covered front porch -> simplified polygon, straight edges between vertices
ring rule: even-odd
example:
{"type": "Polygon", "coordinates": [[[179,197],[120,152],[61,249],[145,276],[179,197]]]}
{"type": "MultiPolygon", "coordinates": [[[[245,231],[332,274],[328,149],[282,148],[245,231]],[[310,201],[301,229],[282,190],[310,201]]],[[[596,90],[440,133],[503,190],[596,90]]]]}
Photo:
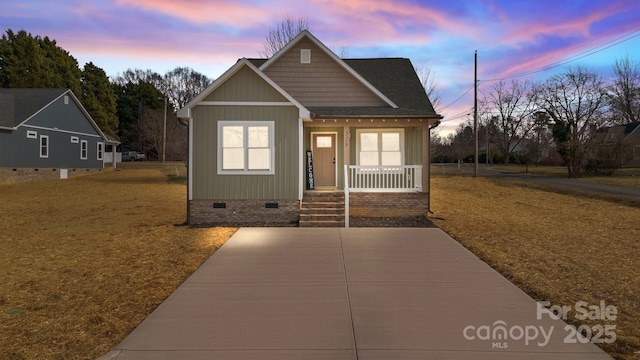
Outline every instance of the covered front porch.
{"type": "Polygon", "coordinates": [[[425,118],[327,118],[307,120],[303,124],[304,163],[302,167],[304,175],[303,183],[304,195],[301,199],[301,226],[315,223],[330,226],[328,221],[335,222],[337,226],[348,226],[348,216],[373,217],[404,217],[426,215],[429,209],[429,132],[434,120],[425,118]],[[333,204],[327,204],[327,199],[332,199],[333,204]]]}
{"type": "Polygon", "coordinates": [[[382,118],[350,119],[313,119],[305,122],[302,141],[304,150],[303,159],[304,179],[303,190],[349,190],[360,192],[429,192],[429,155],[430,119],[415,118],[393,119],[382,118]]]}

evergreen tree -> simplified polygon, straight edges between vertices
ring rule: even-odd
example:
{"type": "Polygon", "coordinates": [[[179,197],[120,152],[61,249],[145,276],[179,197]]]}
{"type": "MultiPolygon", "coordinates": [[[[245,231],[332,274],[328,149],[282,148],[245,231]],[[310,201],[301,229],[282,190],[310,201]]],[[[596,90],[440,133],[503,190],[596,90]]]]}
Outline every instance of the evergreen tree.
{"type": "Polygon", "coordinates": [[[129,82],[125,84],[112,84],[113,88],[117,95],[117,116],[119,120],[119,126],[118,135],[124,147],[146,153],[149,147],[144,141],[144,137],[140,130],[142,124],[144,111],[151,109],[163,109],[164,105],[163,94],[153,85],[143,81],[136,82],[138,83],[129,82]]]}
{"type": "Polygon", "coordinates": [[[81,79],[82,91],[80,98],[83,105],[101,129],[106,133],[112,136],[117,136],[119,122],[116,113],[116,95],[104,70],[96,66],[91,61],[84,66],[81,79]]]}
{"type": "Polygon", "coordinates": [[[17,88],[69,88],[76,94],[80,94],[80,81],[81,73],[76,59],[63,49],[57,46],[56,41],[48,38],[35,37],[23,30],[16,33],[9,29],[0,40],[0,87],[17,88]]]}

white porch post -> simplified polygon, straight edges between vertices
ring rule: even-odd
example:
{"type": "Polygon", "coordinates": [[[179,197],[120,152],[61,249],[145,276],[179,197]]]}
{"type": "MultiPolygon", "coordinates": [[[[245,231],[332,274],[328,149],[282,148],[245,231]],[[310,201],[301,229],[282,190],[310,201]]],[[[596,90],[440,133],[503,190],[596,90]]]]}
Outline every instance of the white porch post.
{"type": "Polygon", "coordinates": [[[429,166],[430,160],[429,158],[430,154],[429,150],[430,146],[430,132],[429,125],[427,124],[422,127],[422,146],[421,153],[422,175],[422,192],[430,193],[430,178],[429,173],[430,171],[429,166]]]}
{"type": "MultiPolygon", "coordinates": [[[[344,125],[343,130],[343,140],[344,144],[343,157],[343,165],[347,166],[350,165],[350,129],[349,125],[344,125]]],[[[346,174],[343,180],[344,184],[343,183],[344,188],[346,188],[348,184],[348,176],[347,178],[346,174]]]]}

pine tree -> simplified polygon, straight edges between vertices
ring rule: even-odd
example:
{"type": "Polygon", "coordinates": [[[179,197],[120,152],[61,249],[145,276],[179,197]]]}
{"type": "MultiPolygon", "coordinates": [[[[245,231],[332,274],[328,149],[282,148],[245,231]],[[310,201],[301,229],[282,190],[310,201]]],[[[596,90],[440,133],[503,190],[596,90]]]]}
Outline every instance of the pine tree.
{"type": "Polygon", "coordinates": [[[55,40],[51,40],[47,37],[43,38],[39,36],[34,37],[23,29],[16,33],[11,30],[7,30],[0,40],[0,86],[10,88],[69,88],[76,94],[80,94],[80,79],[81,73],[76,59],[63,49],[58,47],[55,40]]]}
{"type": "Polygon", "coordinates": [[[115,93],[104,70],[96,66],[91,61],[84,66],[82,73],[81,82],[82,90],[80,99],[86,109],[98,125],[105,133],[115,137],[118,129],[118,118],[116,115],[116,104],[117,98],[115,93]]]}

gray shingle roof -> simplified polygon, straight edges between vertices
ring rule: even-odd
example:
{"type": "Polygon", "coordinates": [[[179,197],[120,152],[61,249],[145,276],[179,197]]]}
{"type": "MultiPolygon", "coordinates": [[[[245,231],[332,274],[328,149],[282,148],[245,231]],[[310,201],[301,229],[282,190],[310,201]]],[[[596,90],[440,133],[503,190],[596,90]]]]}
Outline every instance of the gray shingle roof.
{"type": "Polygon", "coordinates": [[[0,126],[12,128],[19,125],[57,98],[68,91],[68,89],[45,89],[35,88],[31,89],[13,88],[0,88],[0,126]]]}
{"type": "MultiPolygon", "coordinates": [[[[424,90],[410,60],[405,58],[371,58],[369,59],[342,59],[345,63],[397,105],[399,108],[385,107],[308,107],[313,117],[319,118],[327,117],[440,117],[435,111],[424,90]]],[[[258,68],[268,59],[247,59],[258,68]]]]}

